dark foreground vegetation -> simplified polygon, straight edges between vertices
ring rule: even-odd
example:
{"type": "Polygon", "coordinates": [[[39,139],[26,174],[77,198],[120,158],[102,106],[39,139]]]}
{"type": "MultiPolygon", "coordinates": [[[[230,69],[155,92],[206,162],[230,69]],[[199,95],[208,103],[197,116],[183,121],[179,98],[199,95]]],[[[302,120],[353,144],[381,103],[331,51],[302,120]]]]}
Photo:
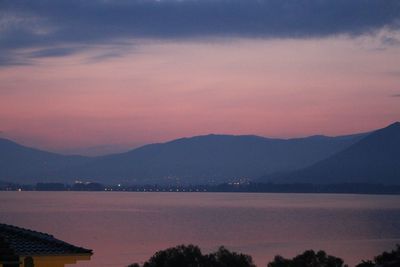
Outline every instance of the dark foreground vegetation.
{"type": "MultiPolygon", "coordinates": [[[[181,245],[171,248],[170,248],[156,252],[149,260],[142,265],[144,267],[257,267],[253,264],[251,256],[234,252],[232,252],[223,247],[220,247],[217,252],[203,255],[199,247],[192,245],[184,246],[186,245],[181,245]]],[[[139,263],[134,263],[128,267],[140,267],[139,263]]]]}
{"type": "Polygon", "coordinates": [[[400,247],[399,243],[396,247],[396,249],[389,252],[384,252],[381,254],[375,257],[374,260],[363,261],[363,262],[355,266],[358,267],[400,267],[400,247]]]}
{"type": "MultiPolygon", "coordinates": [[[[251,256],[230,251],[224,247],[220,247],[218,251],[208,254],[203,254],[198,246],[190,245],[181,245],[174,247],[156,252],[150,259],[141,265],[137,263],[132,264],[127,267],[256,267],[251,256]]],[[[281,256],[275,256],[274,260],[266,265],[269,267],[348,267],[341,258],[329,255],[324,251],[320,251],[316,252],[312,250],[308,250],[290,260],[281,256]]],[[[400,247],[398,244],[396,249],[389,252],[384,252],[376,257],[372,260],[363,261],[355,267],[400,267],[400,247]]]]}

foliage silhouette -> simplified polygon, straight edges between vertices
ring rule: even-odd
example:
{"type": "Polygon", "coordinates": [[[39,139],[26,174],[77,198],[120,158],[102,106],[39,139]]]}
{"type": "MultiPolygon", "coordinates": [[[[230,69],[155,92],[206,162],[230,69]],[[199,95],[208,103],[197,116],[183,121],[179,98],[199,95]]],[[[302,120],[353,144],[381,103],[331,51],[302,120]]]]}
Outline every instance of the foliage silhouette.
{"type": "Polygon", "coordinates": [[[369,260],[368,261],[364,261],[364,260],[359,264],[355,266],[358,267],[375,267],[375,263],[374,262],[369,260]]]}
{"type": "MultiPolygon", "coordinates": [[[[244,254],[232,252],[222,246],[216,252],[203,255],[199,247],[194,245],[181,245],[156,252],[149,260],[142,265],[135,263],[127,267],[256,267],[252,260],[251,256],[244,254]]],[[[275,256],[274,260],[268,263],[267,267],[348,267],[341,258],[329,255],[323,250],[316,252],[310,249],[291,259],[287,259],[279,255],[275,256]]],[[[388,252],[384,252],[374,258],[374,260],[363,261],[354,267],[400,267],[400,245],[397,245],[395,250],[388,252]]]]}
{"type": "Polygon", "coordinates": [[[292,259],[286,259],[281,256],[275,256],[274,261],[268,263],[268,267],[348,267],[344,263],[342,259],[333,256],[327,255],[325,251],[320,251],[316,252],[312,250],[308,250],[297,256],[292,259]]]}
{"type": "MultiPolygon", "coordinates": [[[[250,256],[229,251],[229,250],[223,247],[220,247],[217,252],[209,254],[203,255],[199,247],[192,245],[180,245],[175,247],[170,248],[156,252],[149,260],[142,265],[142,267],[255,267],[250,256]]],[[[137,263],[128,266],[131,267],[139,267],[141,266],[137,263]]]]}
{"type": "Polygon", "coordinates": [[[216,252],[208,255],[208,261],[210,264],[210,266],[217,267],[256,267],[253,263],[251,256],[244,254],[229,251],[229,250],[222,246],[217,250],[219,251],[216,252]]]}
{"type": "Polygon", "coordinates": [[[400,245],[398,244],[397,243],[396,248],[397,249],[390,251],[392,252],[384,252],[381,254],[375,257],[373,261],[367,260],[369,261],[364,261],[356,266],[357,267],[399,267],[400,265],[400,245]]]}

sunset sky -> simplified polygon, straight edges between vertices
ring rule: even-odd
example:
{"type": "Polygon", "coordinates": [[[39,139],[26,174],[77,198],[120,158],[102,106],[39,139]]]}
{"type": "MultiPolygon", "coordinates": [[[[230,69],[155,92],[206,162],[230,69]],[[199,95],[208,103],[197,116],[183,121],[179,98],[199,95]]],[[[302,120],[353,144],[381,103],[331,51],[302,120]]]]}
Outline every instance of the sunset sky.
{"type": "Polygon", "coordinates": [[[38,0],[32,1],[0,0],[0,137],[9,138],[26,145],[63,153],[99,154],[122,151],[148,143],[165,141],[181,137],[213,133],[234,134],[252,134],[270,137],[298,137],[317,134],[337,135],[369,131],[400,120],[400,1],[396,0],[310,0],[306,1],[286,0],[89,0],[38,0]]]}

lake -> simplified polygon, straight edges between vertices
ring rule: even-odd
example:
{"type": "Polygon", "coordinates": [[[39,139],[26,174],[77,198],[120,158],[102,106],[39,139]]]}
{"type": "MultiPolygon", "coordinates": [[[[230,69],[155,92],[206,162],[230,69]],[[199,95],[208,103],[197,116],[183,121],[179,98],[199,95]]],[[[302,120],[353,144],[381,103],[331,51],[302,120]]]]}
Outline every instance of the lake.
{"type": "Polygon", "coordinates": [[[73,266],[126,266],[131,263],[146,261],[155,251],[180,244],[195,244],[200,246],[204,252],[212,252],[222,245],[232,250],[249,254],[253,257],[258,267],[264,267],[276,254],[291,257],[308,249],[322,249],[333,255],[340,257],[352,266],[362,259],[368,259],[383,251],[394,248],[396,243],[400,243],[400,196],[381,195],[307,194],[225,193],[155,193],[111,192],[0,192],[0,222],[49,233],[62,240],[95,250],[91,261],[78,264],[73,266]]]}

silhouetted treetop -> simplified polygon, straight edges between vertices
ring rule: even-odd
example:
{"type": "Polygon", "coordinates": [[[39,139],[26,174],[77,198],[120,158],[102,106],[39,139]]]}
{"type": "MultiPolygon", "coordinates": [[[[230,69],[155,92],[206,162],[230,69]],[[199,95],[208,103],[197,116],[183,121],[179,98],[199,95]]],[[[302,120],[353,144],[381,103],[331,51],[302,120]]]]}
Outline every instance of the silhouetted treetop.
{"type": "MultiPolygon", "coordinates": [[[[142,265],[135,263],[127,267],[256,267],[251,256],[244,254],[232,252],[222,246],[215,252],[208,254],[203,254],[198,246],[192,245],[181,245],[156,252],[151,258],[142,265]]],[[[329,255],[324,251],[321,250],[317,252],[313,250],[308,250],[290,260],[279,255],[275,256],[273,261],[268,263],[267,267],[348,267],[341,258],[329,255]]],[[[388,252],[384,252],[374,258],[374,261],[369,260],[360,262],[356,267],[400,267],[400,245],[397,245],[395,250],[388,252]]]]}
{"type": "Polygon", "coordinates": [[[229,250],[222,246],[217,250],[219,251],[216,252],[208,255],[208,261],[211,265],[209,266],[216,267],[233,267],[231,266],[238,267],[256,267],[253,263],[252,258],[251,256],[239,253],[229,251],[229,250]]]}
{"type": "Polygon", "coordinates": [[[364,261],[356,266],[357,267],[399,267],[400,265],[400,245],[398,244],[397,243],[396,248],[397,249],[390,251],[392,252],[384,252],[381,254],[375,257],[373,261],[367,260],[369,261],[364,261]]]}
{"type": "Polygon", "coordinates": [[[325,251],[320,251],[316,252],[312,250],[308,250],[297,256],[292,259],[287,259],[281,256],[275,256],[274,261],[268,263],[268,267],[347,267],[342,259],[334,256],[327,255],[325,251]]]}
{"type": "MultiPolygon", "coordinates": [[[[229,250],[223,247],[220,247],[217,252],[203,255],[199,247],[192,245],[181,245],[174,247],[156,252],[149,260],[142,265],[144,267],[255,267],[250,256],[229,251],[229,250]]],[[[129,266],[130,267],[141,267],[136,263],[129,266]]]]}

